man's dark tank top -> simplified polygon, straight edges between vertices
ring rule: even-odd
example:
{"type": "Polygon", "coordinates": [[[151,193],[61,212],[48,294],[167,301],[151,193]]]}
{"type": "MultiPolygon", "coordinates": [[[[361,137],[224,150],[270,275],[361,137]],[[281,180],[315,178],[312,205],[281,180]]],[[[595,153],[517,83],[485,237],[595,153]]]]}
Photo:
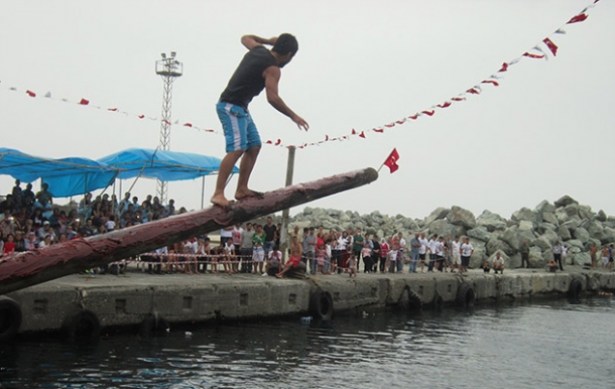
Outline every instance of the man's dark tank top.
{"type": "Polygon", "coordinates": [[[253,97],[258,95],[265,88],[265,81],[262,74],[266,68],[277,65],[275,59],[269,50],[263,46],[257,46],[249,51],[243,58],[235,72],[231,78],[226,88],[222,93],[220,97],[220,101],[227,102],[247,108],[253,97]]]}

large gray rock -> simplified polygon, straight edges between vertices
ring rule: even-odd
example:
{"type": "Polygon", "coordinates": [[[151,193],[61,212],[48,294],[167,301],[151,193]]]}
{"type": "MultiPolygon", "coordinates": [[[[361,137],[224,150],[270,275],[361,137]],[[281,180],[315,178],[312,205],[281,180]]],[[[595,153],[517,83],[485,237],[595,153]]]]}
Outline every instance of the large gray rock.
{"type": "Polygon", "coordinates": [[[559,221],[556,216],[555,213],[556,212],[543,212],[542,214],[542,218],[543,222],[549,223],[553,225],[559,225],[559,221]]]}
{"type": "Polygon", "coordinates": [[[582,219],[587,219],[585,220],[593,219],[597,217],[597,214],[592,211],[591,207],[583,205],[579,205],[579,217],[582,219]]]}
{"type": "Polygon", "coordinates": [[[569,260],[568,264],[580,265],[581,266],[585,264],[591,264],[591,257],[589,252],[583,251],[585,252],[581,252],[571,255],[568,256],[569,260]]]}
{"type": "Polygon", "coordinates": [[[569,229],[562,225],[563,226],[560,226],[558,230],[558,234],[562,240],[566,241],[571,239],[572,237],[572,236],[569,229]]]}
{"type": "Polygon", "coordinates": [[[440,219],[435,221],[428,225],[429,231],[429,235],[435,234],[439,236],[450,237],[458,236],[464,232],[458,228],[460,227],[454,225],[450,223],[445,219],[440,219]]]}
{"type": "Polygon", "coordinates": [[[533,224],[537,224],[542,222],[542,215],[539,216],[536,212],[524,207],[514,212],[511,218],[511,220],[515,222],[526,221],[532,222],[533,224]]]}
{"type": "Polygon", "coordinates": [[[446,218],[448,214],[450,210],[451,209],[440,207],[430,213],[430,215],[425,218],[424,223],[427,226],[434,222],[434,221],[446,218]]]}
{"type": "Polygon", "coordinates": [[[474,248],[474,252],[470,259],[470,268],[479,268],[482,264],[484,259],[487,258],[487,251],[484,243],[478,241],[470,240],[470,242],[474,248]]]}
{"type": "Polygon", "coordinates": [[[564,207],[570,204],[578,204],[578,201],[574,200],[574,199],[567,195],[565,195],[561,197],[561,198],[554,202],[555,207],[559,208],[560,207],[564,207]]]}
{"type": "MultiPolygon", "coordinates": [[[[520,246],[520,242],[518,234],[518,227],[514,226],[506,229],[500,238],[500,240],[504,241],[513,251],[513,253],[518,251],[520,246]]],[[[512,256],[512,253],[508,254],[512,256]]]]}
{"type": "Polygon", "coordinates": [[[585,228],[581,227],[578,227],[574,232],[574,238],[581,241],[584,244],[588,242],[590,238],[590,234],[589,233],[585,228]]]}
{"type": "Polygon", "coordinates": [[[530,267],[535,268],[542,268],[546,266],[547,260],[544,256],[543,251],[538,247],[530,247],[529,260],[530,267]]]}
{"type": "Polygon", "coordinates": [[[603,236],[604,230],[601,224],[601,223],[596,220],[592,220],[587,224],[586,228],[589,234],[593,239],[602,240],[603,236]]]}
{"type": "Polygon", "coordinates": [[[504,252],[508,255],[513,255],[516,251],[507,243],[498,238],[492,238],[487,242],[486,247],[486,253],[490,255],[500,250],[504,252]]]}
{"type": "Polygon", "coordinates": [[[606,244],[615,243],[615,228],[607,227],[606,226],[603,230],[603,234],[602,236],[601,243],[606,244]]]}
{"type": "Polygon", "coordinates": [[[469,211],[457,206],[453,206],[448,214],[446,218],[451,224],[465,227],[467,229],[473,229],[476,225],[476,220],[474,215],[469,211]]]}
{"type": "Polygon", "coordinates": [[[536,206],[534,210],[537,214],[552,213],[554,213],[556,208],[553,204],[550,203],[546,200],[544,200],[536,206]]]}
{"type": "Polygon", "coordinates": [[[605,222],[607,221],[607,217],[606,213],[602,210],[599,210],[596,216],[596,219],[601,222],[605,222]]]}
{"type": "Polygon", "coordinates": [[[495,213],[486,210],[476,219],[477,225],[483,227],[487,229],[487,231],[492,232],[498,230],[502,230],[506,228],[507,224],[506,219],[495,213]]]}
{"type": "Polygon", "coordinates": [[[475,239],[485,243],[489,241],[491,238],[492,234],[488,232],[486,228],[482,226],[478,226],[478,227],[471,229],[466,232],[466,235],[473,239],[475,239]]]}

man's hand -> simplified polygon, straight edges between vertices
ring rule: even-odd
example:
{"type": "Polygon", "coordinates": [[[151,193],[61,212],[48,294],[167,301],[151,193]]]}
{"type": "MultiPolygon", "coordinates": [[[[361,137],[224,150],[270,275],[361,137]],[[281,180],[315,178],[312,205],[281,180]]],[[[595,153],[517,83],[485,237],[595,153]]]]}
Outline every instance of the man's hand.
{"type": "Polygon", "coordinates": [[[304,119],[297,115],[294,115],[291,119],[296,123],[299,128],[299,129],[307,131],[309,130],[309,125],[304,119]]]}

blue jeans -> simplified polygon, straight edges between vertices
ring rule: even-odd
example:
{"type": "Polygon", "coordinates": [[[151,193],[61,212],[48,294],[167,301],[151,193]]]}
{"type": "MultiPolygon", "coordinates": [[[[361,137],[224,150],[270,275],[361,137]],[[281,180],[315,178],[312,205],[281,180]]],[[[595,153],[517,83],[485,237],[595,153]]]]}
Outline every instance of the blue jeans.
{"type": "Polygon", "coordinates": [[[417,252],[411,251],[411,260],[409,266],[409,271],[412,272],[416,272],[416,267],[419,260],[419,254],[417,250],[417,252]]]}

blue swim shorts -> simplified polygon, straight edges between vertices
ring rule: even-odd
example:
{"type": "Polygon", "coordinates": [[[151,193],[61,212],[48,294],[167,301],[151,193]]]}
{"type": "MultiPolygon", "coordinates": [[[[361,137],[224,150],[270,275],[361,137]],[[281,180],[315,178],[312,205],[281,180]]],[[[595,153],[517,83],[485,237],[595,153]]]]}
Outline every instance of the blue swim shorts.
{"type": "Polygon", "coordinates": [[[226,142],[226,153],[240,150],[244,151],[253,147],[260,147],[262,144],[258,131],[253,121],[249,112],[244,108],[240,106],[225,102],[218,102],[216,106],[217,113],[223,128],[226,142]]]}

